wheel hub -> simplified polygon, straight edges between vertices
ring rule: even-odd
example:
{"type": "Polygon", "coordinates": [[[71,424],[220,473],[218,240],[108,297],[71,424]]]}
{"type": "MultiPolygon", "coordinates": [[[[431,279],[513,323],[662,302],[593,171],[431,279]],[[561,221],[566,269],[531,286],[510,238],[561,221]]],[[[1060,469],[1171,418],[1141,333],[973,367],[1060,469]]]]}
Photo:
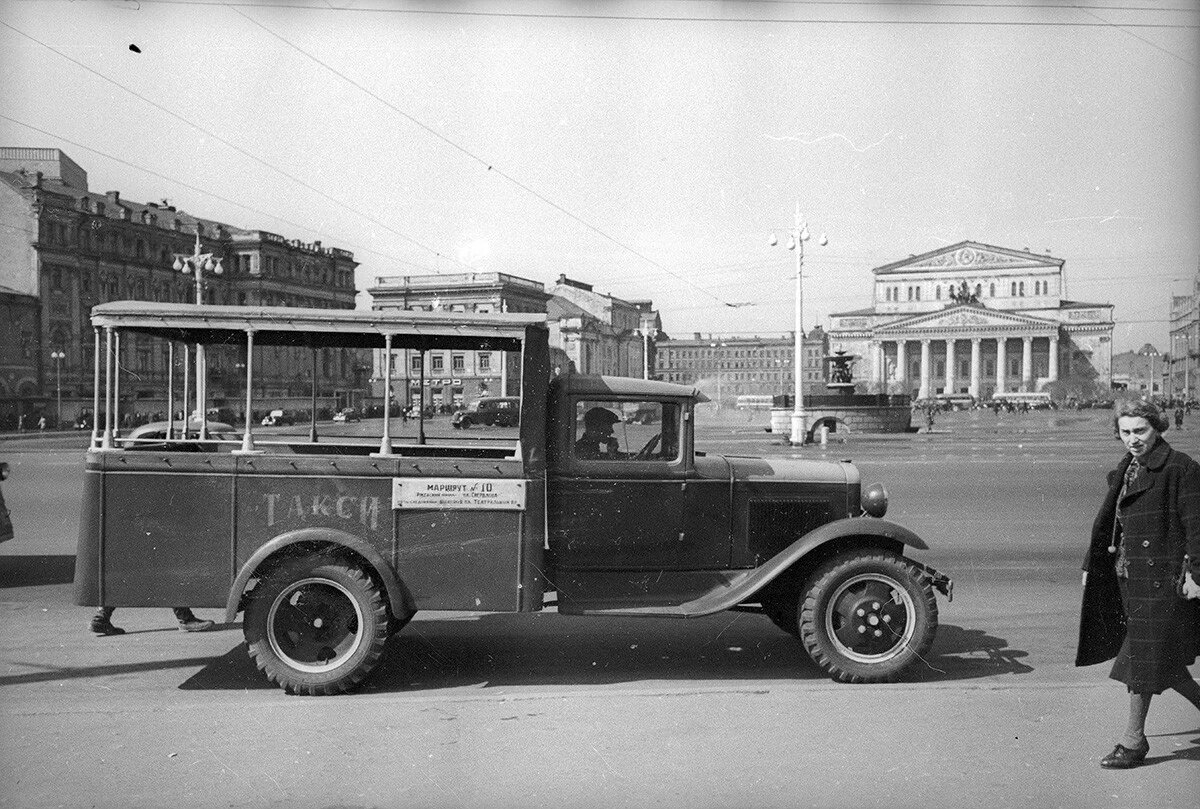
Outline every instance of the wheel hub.
{"type": "Polygon", "coordinates": [[[878,662],[898,654],[910,638],[912,631],[908,620],[913,608],[910,598],[898,582],[876,575],[861,575],[849,579],[836,589],[831,598],[827,614],[827,629],[830,637],[846,656],[860,662],[878,662]]]}

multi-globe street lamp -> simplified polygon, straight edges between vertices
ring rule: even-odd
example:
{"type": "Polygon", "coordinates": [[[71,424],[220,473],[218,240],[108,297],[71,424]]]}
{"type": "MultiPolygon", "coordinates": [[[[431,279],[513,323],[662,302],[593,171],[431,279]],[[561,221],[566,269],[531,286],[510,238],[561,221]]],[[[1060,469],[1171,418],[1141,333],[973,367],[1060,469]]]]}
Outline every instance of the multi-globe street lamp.
{"type": "MultiPolygon", "coordinates": [[[[193,275],[195,286],[195,302],[198,306],[203,303],[203,272],[211,272],[216,275],[222,275],[221,257],[212,252],[201,253],[200,228],[197,224],[194,249],[192,255],[175,253],[173,268],[182,273],[193,275]]],[[[204,346],[200,344],[196,344],[196,403],[200,425],[199,430],[199,437],[202,441],[206,436],[206,403],[207,399],[204,346]]],[[[187,406],[185,401],[184,435],[187,436],[188,424],[187,406]]]]}
{"type": "Polygon", "coordinates": [[[61,429],[62,419],[61,377],[61,363],[66,357],[65,352],[56,350],[51,353],[51,359],[55,362],[56,376],[56,427],[61,429]]]}
{"type": "Polygon", "coordinates": [[[653,327],[635,329],[635,333],[642,338],[643,346],[642,358],[643,372],[643,380],[649,380],[649,341],[656,338],[658,333],[657,329],[653,327]]]}
{"type": "MultiPolygon", "coordinates": [[[[790,443],[794,445],[804,444],[806,435],[806,415],[803,402],[803,274],[804,242],[810,239],[809,233],[797,201],[794,226],[789,231],[788,249],[794,251],[796,256],[794,358],[794,407],[791,419],[790,443]]],[[[823,246],[829,242],[823,233],[817,242],[823,246]]],[[[778,240],[773,233],[769,241],[772,246],[778,244],[778,240]]]]}

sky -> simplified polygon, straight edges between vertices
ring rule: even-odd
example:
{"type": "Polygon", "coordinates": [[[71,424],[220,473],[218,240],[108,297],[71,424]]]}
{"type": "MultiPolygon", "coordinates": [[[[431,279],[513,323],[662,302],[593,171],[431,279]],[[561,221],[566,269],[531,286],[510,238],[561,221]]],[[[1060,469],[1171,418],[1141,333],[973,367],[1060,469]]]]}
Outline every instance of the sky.
{"type": "Polygon", "coordinates": [[[1200,3],[1194,0],[1075,2],[827,2],[668,0],[644,2],[297,0],[0,0],[0,145],[58,147],[88,172],[90,189],[141,202],[163,200],[195,215],[354,252],[360,291],[386,276],[497,271],[550,284],[562,273],[622,299],[654,301],[668,334],[779,335],[794,328],[796,255],[785,248],[798,206],[812,236],[804,251],[804,326],[827,324],[828,314],[871,306],[872,268],[966,240],[1063,258],[1069,299],[1114,304],[1114,351],[1135,350],[1148,342],[1167,352],[1170,296],[1189,292],[1200,266],[1200,3]]]}

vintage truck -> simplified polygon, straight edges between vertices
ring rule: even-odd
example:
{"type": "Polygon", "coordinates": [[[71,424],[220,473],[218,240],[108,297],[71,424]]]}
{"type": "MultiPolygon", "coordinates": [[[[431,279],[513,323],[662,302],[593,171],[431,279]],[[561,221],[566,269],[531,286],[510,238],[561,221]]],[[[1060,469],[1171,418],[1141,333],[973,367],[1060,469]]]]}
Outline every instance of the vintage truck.
{"type": "MultiPolygon", "coordinates": [[[[241,612],[248,650],[269,679],[292,693],[332,695],[361,684],[384,655],[386,640],[421,610],[532,612],[553,608],[563,614],[692,618],[732,609],[758,610],[797,639],[830,676],[845,683],[893,681],[929,651],[937,629],[937,591],[952,595],[950,579],[906,555],[927,548],[916,534],[884,518],[888,497],[880,484],[863,489],[857,468],[850,463],[721,456],[695,447],[697,406],[707,400],[695,387],[646,380],[552,374],[544,315],[299,309],[115,302],[94,307],[96,421],[87,457],[75,597],[81,605],[225,607],[228,622],[241,612]],[[333,426],[297,425],[294,433],[253,434],[254,366],[278,346],[302,352],[380,350],[386,401],[392,401],[393,357],[399,351],[500,351],[521,399],[519,424],[476,436],[420,420],[394,435],[395,418],[333,426]],[[150,440],[120,437],[121,336],[161,355],[168,370],[178,348],[198,344],[237,353],[247,376],[241,435],[181,429],[150,440]]],[[[167,370],[167,412],[174,412],[176,382],[167,370]]]]}

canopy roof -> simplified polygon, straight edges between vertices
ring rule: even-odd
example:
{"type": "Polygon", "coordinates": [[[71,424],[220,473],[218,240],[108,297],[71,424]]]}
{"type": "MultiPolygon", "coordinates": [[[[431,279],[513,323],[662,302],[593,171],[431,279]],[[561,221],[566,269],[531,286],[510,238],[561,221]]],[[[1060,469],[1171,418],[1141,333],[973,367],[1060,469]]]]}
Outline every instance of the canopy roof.
{"type": "Polygon", "coordinates": [[[546,331],[545,314],[481,314],[464,312],[387,310],[321,309],[289,307],[227,306],[135,301],[116,301],[93,306],[91,318],[94,327],[119,329],[189,343],[216,344],[244,344],[247,332],[254,332],[255,345],[373,348],[383,348],[385,335],[392,335],[394,348],[455,348],[467,350],[518,351],[532,329],[546,331]]]}

